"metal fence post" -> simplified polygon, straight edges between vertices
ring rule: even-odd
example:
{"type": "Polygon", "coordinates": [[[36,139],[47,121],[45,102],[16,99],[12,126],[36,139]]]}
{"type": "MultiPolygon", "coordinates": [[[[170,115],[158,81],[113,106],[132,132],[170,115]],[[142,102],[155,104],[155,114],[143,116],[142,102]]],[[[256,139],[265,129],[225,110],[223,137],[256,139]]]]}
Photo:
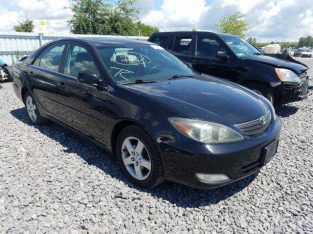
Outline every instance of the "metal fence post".
{"type": "Polygon", "coordinates": [[[43,33],[40,33],[38,34],[39,38],[39,42],[40,48],[43,44],[43,33]]]}

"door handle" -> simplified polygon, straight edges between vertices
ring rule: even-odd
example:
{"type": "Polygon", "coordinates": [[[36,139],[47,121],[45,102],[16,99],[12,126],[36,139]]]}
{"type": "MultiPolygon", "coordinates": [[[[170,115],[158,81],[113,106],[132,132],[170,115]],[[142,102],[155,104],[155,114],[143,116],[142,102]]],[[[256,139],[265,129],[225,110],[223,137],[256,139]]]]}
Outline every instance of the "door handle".
{"type": "Polygon", "coordinates": [[[66,84],[64,82],[60,82],[60,85],[64,86],[66,84]]]}
{"type": "Polygon", "coordinates": [[[93,97],[93,94],[90,92],[86,90],[80,90],[79,94],[80,92],[80,95],[90,98],[88,97],[93,97]]]}

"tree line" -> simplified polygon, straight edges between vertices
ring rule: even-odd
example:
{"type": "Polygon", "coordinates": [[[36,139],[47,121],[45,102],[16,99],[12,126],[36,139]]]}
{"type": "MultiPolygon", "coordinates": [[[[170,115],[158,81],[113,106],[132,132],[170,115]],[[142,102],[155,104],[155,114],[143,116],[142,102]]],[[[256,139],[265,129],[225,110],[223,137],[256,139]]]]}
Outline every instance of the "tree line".
{"type": "Polygon", "coordinates": [[[298,46],[301,47],[313,47],[313,38],[312,36],[308,36],[306,37],[302,37],[299,39],[298,46]]]}
{"type": "MultiPolygon", "coordinates": [[[[134,36],[150,36],[152,33],[160,31],[157,27],[147,25],[139,21],[139,16],[140,10],[136,4],[136,0],[116,0],[114,5],[112,1],[104,0],[73,0],[71,8],[73,13],[72,17],[68,22],[72,33],[77,34],[90,34],[111,35],[134,36]]],[[[242,38],[246,38],[246,35],[249,30],[249,25],[245,20],[245,16],[240,12],[235,12],[224,17],[217,23],[216,28],[218,32],[225,33],[238,36],[242,38]]],[[[295,47],[313,47],[313,36],[308,36],[306,37],[301,37],[298,42],[271,42],[261,43],[254,37],[247,38],[247,41],[254,46],[258,47],[262,47],[269,44],[280,44],[282,48],[295,47]]],[[[32,20],[26,19],[14,27],[17,32],[32,32],[34,28],[34,24],[32,20]]],[[[191,30],[195,31],[198,29],[194,28],[191,30]]]]}
{"type": "MultiPolygon", "coordinates": [[[[152,33],[160,31],[157,27],[147,25],[139,21],[139,16],[140,10],[136,5],[136,0],[118,0],[115,4],[111,1],[95,0],[73,0],[71,8],[73,14],[71,18],[68,22],[72,33],[77,34],[90,34],[111,35],[134,36],[150,36],[152,33]]],[[[16,32],[33,32],[34,28],[34,24],[32,20],[26,19],[14,27],[16,32]]]]}

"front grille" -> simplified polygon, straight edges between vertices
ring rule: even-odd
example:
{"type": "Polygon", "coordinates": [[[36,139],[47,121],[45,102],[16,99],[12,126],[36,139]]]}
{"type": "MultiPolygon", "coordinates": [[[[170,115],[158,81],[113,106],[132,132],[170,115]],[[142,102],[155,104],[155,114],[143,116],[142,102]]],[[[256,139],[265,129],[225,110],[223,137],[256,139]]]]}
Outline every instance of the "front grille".
{"type": "Polygon", "coordinates": [[[252,121],[234,125],[243,131],[246,135],[251,136],[256,136],[261,134],[267,129],[270,124],[271,120],[271,113],[270,110],[267,114],[258,119],[252,121]]]}

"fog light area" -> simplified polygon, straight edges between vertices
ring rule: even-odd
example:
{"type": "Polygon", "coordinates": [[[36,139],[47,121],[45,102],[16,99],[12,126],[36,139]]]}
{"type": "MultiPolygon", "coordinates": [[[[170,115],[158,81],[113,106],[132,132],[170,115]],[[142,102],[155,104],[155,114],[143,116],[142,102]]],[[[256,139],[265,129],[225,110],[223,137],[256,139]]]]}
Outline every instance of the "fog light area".
{"type": "Polygon", "coordinates": [[[222,184],[227,182],[230,181],[229,177],[223,174],[210,174],[196,173],[196,176],[198,180],[204,183],[211,184],[222,184]]]}

